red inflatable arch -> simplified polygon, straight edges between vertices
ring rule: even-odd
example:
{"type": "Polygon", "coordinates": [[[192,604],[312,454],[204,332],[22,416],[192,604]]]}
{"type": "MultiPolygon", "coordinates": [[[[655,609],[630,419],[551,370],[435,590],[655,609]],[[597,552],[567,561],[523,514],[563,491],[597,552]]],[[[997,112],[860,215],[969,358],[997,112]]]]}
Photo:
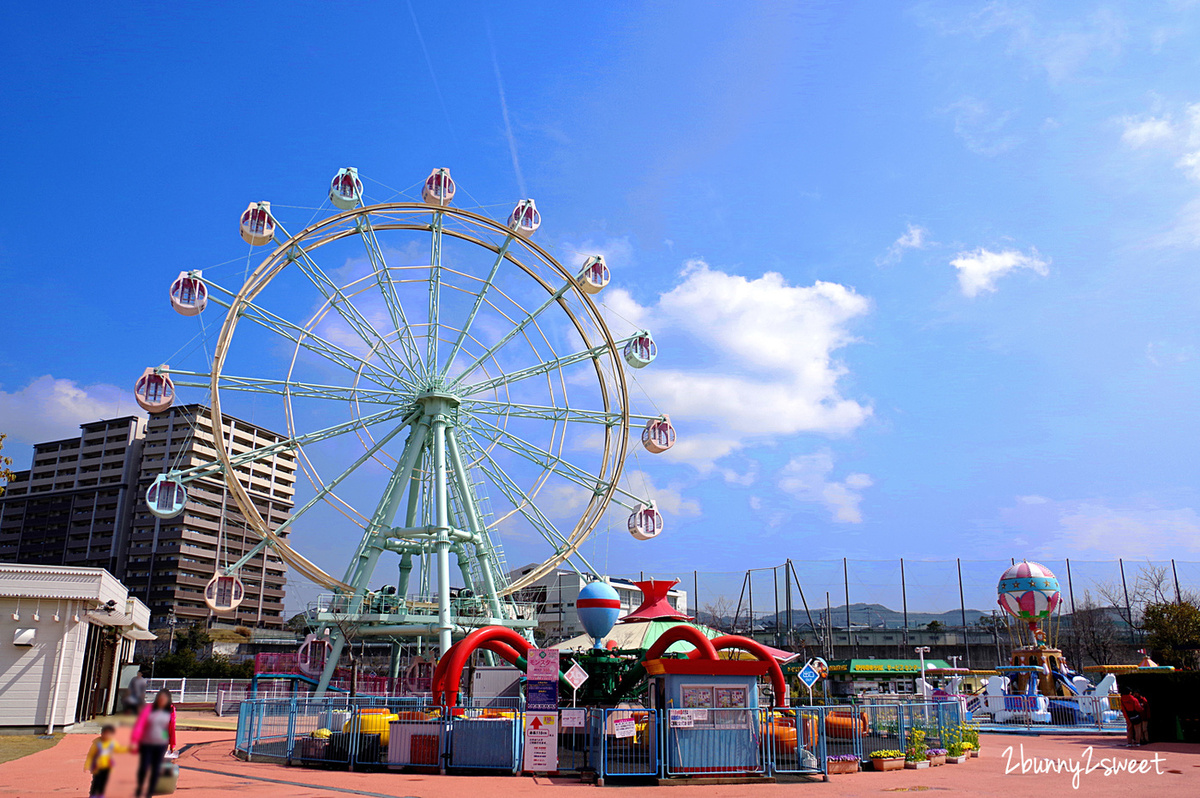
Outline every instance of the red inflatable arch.
{"type": "MultiPolygon", "coordinates": [[[[781,668],[775,659],[766,648],[756,641],[742,636],[730,635],[723,635],[710,640],[711,646],[715,651],[734,649],[741,650],[751,654],[757,659],[769,663],[769,675],[775,695],[775,699],[778,706],[788,706],[788,699],[785,679],[781,668]]],[[[699,650],[688,653],[688,657],[693,659],[697,658],[699,650]]]]}
{"type": "Polygon", "coordinates": [[[519,633],[505,627],[491,626],[476,630],[454,645],[439,662],[433,676],[433,702],[443,706],[456,706],[462,672],[471,654],[481,647],[492,651],[513,662],[528,652],[530,645],[519,633]]]}

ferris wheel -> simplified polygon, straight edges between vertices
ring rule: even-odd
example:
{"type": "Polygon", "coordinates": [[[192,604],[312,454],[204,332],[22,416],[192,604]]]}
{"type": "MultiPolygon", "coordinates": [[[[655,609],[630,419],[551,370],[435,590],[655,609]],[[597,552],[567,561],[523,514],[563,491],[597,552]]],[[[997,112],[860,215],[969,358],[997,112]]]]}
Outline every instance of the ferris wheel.
{"type": "MultiPolygon", "coordinates": [[[[451,204],[457,189],[447,169],[435,169],[421,185],[421,199],[367,203],[357,169],[339,169],[328,190],[334,213],[292,234],[265,202],[252,202],[238,220],[241,236],[253,249],[273,247],[236,289],[198,270],[182,272],[170,287],[170,303],[180,315],[198,316],[214,303],[226,311],[206,370],[190,371],[164,365],[147,369],[135,385],[136,401],[150,413],[167,411],[181,387],[206,389],[213,431],[222,429],[223,408],[242,400],[276,405],[287,428],[284,440],[237,451],[214,433],[212,462],[159,474],[145,495],[151,514],[176,518],[186,506],[190,481],[220,478],[260,544],[240,560],[217,567],[204,597],[214,612],[235,610],[245,592],[238,572],[267,546],[294,570],[331,592],[320,612],[350,614],[363,623],[362,634],[436,636],[443,654],[455,635],[488,623],[528,630],[536,622],[516,606],[517,594],[565,562],[594,573],[579,548],[613,505],[628,509],[627,530],[638,540],[652,540],[664,527],[657,504],[621,480],[632,431],[645,451],[658,454],[674,445],[675,431],[666,415],[632,413],[627,370],[651,365],[658,347],[647,329],[615,338],[594,299],[612,279],[604,257],[595,254],[569,269],[530,238],[542,222],[533,200],[521,199],[504,222],[451,204]],[[254,463],[291,451],[311,486],[311,496],[283,523],[272,524],[257,507],[254,463]],[[343,575],[335,577],[291,546],[287,532],[319,522],[329,547],[345,546],[351,556],[343,575]],[[511,536],[525,551],[536,542],[543,556],[539,565],[510,582],[500,538],[511,536]],[[382,556],[398,557],[398,582],[392,590],[367,590],[382,556]],[[457,563],[459,586],[452,599],[451,554],[457,563]],[[337,528],[329,527],[329,506],[339,513],[337,528]]],[[[344,642],[335,631],[330,661],[335,665],[344,642]]]]}

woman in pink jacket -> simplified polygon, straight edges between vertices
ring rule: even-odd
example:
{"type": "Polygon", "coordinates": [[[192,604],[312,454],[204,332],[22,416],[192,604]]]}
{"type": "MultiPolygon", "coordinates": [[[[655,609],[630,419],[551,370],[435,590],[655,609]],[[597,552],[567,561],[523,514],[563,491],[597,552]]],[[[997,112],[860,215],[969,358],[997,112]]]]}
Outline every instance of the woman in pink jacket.
{"type": "Polygon", "coordinates": [[[176,715],[170,691],[163,689],[158,692],[153,703],[143,708],[133,729],[131,740],[140,755],[135,796],[153,796],[162,763],[168,750],[173,751],[176,746],[176,715]],[[145,791],[141,791],[149,776],[145,791]]]}

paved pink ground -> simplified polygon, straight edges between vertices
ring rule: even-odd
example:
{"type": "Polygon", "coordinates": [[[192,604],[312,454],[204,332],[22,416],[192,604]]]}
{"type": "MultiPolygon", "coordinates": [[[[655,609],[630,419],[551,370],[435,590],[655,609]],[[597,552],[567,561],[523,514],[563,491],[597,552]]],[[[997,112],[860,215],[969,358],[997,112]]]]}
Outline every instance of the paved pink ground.
{"type": "MultiPolygon", "coordinates": [[[[1161,798],[1200,795],[1200,745],[1158,744],[1140,749],[1125,749],[1118,738],[1083,736],[1050,736],[1036,737],[984,735],[984,756],[962,765],[950,765],[927,770],[880,773],[869,772],[833,777],[831,783],[720,786],[612,787],[605,790],[618,796],[672,798],[732,798],[794,796],[809,792],[817,798],[849,796],[881,796],[889,793],[934,791],[952,795],[993,796],[997,798],[1064,796],[1073,794],[1071,773],[1020,773],[1021,745],[1026,757],[1049,757],[1071,763],[1084,763],[1091,745],[1093,766],[1106,757],[1149,762],[1148,773],[1104,775],[1103,766],[1079,776],[1079,794],[1092,798],[1150,796],[1161,798]],[[1012,745],[1011,760],[1004,751],[1012,745]],[[1018,771],[1005,774],[1006,766],[1018,771]]],[[[571,794],[583,798],[598,789],[571,780],[519,777],[484,777],[355,773],[304,769],[261,763],[246,763],[231,757],[232,737],[228,732],[187,731],[180,734],[181,744],[189,746],[180,760],[183,769],[177,794],[185,798],[229,798],[235,796],[334,798],[341,796],[418,796],[422,798],[461,798],[571,794]]],[[[81,765],[91,736],[69,734],[55,747],[0,766],[0,795],[33,798],[37,796],[85,796],[88,782],[81,765]]],[[[119,757],[108,793],[111,798],[132,796],[136,761],[132,755],[119,757]]]]}

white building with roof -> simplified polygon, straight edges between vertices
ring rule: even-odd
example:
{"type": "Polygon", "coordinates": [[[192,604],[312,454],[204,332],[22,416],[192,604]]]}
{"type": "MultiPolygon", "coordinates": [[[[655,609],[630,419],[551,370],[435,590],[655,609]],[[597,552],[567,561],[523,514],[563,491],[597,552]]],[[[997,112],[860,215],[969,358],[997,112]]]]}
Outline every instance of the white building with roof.
{"type": "Polygon", "coordinates": [[[156,638],[148,629],[150,617],[149,607],[130,595],[126,587],[104,569],[0,563],[0,729],[52,732],[114,710],[120,668],[132,662],[136,640],[156,638]]]}

